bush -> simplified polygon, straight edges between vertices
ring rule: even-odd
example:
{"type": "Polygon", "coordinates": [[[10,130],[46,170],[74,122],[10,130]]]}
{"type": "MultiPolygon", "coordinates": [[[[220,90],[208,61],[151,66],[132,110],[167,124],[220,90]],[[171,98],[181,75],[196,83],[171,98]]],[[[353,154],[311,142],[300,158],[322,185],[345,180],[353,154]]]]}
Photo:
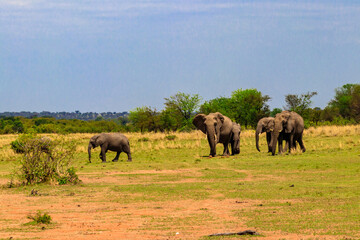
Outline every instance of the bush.
{"type": "Polygon", "coordinates": [[[16,153],[22,153],[24,152],[24,148],[20,140],[18,139],[16,140],[11,142],[10,145],[12,150],[16,153]]]}
{"type": "Polygon", "coordinates": [[[36,134],[24,134],[19,137],[19,138],[15,140],[10,143],[11,147],[15,152],[16,153],[25,153],[25,150],[33,147],[36,146],[41,150],[44,152],[48,152],[51,147],[52,142],[50,138],[44,137],[37,137],[36,134]]]}
{"type": "Polygon", "coordinates": [[[141,137],[143,138],[139,138],[138,141],[139,142],[148,142],[149,140],[149,138],[147,137],[141,137]]]}
{"type": "Polygon", "coordinates": [[[56,181],[63,184],[64,180],[58,181],[61,179],[66,179],[66,183],[77,183],[80,181],[77,176],[74,169],[69,167],[74,154],[76,145],[73,141],[67,141],[63,138],[52,140],[51,139],[34,135],[25,134],[21,136],[11,144],[14,151],[24,153],[20,161],[20,168],[17,173],[17,176],[26,184],[32,184],[56,181]]]}
{"type": "Polygon", "coordinates": [[[168,135],[164,137],[168,140],[175,140],[176,139],[176,135],[168,135]]]}
{"type": "Polygon", "coordinates": [[[52,220],[51,216],[46,213],[41,214],[43,213],[40,211],[38,211],[34,216],[30,214],[26,217],[31,220],[32,220],[31,222],[27,223],[28,225],[43,224],[50,224],[52,220]]]}
{"type": "Polygon", "coordinates": [[[82,182],[78,177],[76,173],[76,171],[74,167],[70,167],[72,168],[67,169],[66,174],[63,176],[57,178],[59,185],[63,185],[71,183],[72,184],[77,184],[82,182]]]}

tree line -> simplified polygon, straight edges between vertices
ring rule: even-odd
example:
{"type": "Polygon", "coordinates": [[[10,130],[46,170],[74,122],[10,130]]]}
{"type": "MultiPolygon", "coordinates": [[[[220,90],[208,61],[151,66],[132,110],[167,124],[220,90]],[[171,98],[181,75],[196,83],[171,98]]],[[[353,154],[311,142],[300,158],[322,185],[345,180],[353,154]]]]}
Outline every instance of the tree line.
{"type": "Polygon", "coordinates": [[[89,112],[81,113],[81,112],[77,110],[74,112],[51,112],[47,111],[37,112],[24,111],[18,112],[4,112],[0,113],[1,118],[2,117],[17,117],[19,116],[27,118],[35,118],[42,117],[60,119],[69,119],[90,120],[103,120],[114,119],[128,115],[128,112],[104,112],[100,113],[94,112],[89,112]]]}
{"type": "Polygon", "coordinates": [[[164,98],[164,109],[160,111],[150,106],[145,106],[139,107],[115,119],[106,119],[99,117],[94,120],[64,119],[57,119],[54,117],[15,117],[13,116],[0,118],[0,134],[29,132],[46,133],[82,133],[111,132],[127,132],[138,131],[142,132],[189,131],[195,129],[192,123],[193,117],[198,113],[208,114],[211,112],[220,112],[236,122],[240,123],[243,128],[255,128],[259,119],[268,116],[274,116],[283,110],[290,110],[299,113],[304,119],[305,123],[305,127],[324,125],[336,125],[355,124],[360,122],[360,84],[347,84],[335,89],[335,95],[323,110],[317,107],[311,108],[312,102],[311,98],[317,94],[317,92],[309,92],[302,94],[289,94],[285,96],[285,107],[271,109],[267,103],[270,99],[269,95],[265,95],[256,89],[239,89],[232,92],[231,96],[227,97],[219,97],[203,102],[201,97],[197,94],[188,94],[179,92],[167,98],[164,98]]]}

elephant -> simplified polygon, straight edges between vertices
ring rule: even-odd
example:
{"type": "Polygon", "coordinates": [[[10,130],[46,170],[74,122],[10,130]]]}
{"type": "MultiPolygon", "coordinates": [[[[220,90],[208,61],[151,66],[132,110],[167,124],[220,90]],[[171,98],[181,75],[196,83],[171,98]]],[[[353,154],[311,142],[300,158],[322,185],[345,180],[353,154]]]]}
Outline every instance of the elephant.
{"type": "Polygon", "coordinates": [[[117,153],[115,157],[112,161],[117,162],[119,158],[119,156],[121,152],[125,152],[127,154],[128,158],[128,162],[132,161],[129,142],[127,137],[120,133],[103,133],[95,135],[90,139],[88,147],[89,162],[91,162],[91,149],[100,146],[101,148],[100,158],[102,162],[106,162],[106,153],[108,150],[117,152],[117,153]]]}
{"type": "Polygon", "coordinates": [[[272,155],[275,155],[276,146],[276,142],[279,141],[279,152],[282,153],[282,148],[280,145],[280,140],[282,143],[282,138],[286,138],[285,139],[289,148],[289,152],[294,148],[296,148],[296,142],[298,142],[303,153],[306,151],[302,138],[303,138],[304,125],[304,121],[302,117],[298,113],[291,111],[283,111],[283,112],[276,114],[274,122],[275,122],[274,130],[272,131],[271,138],[272,155]],[[281,137],[281,133],[283,134],[281,137]]]}
{"type": "Polygon", "coordinates": [[[233,126],[231,135],[230,140],[231,149],[232,155],[239,154],[240,152],[240,138],[241,128],[240,124],[233,122],[233,126]]]}
{"type": "Polygon", "coordinates": [[[193,123],[197,128],[207,135],[208,142],[210,147],[210,157],[216,157],[216,143],[223,143],[224,147],[223,155],[228,157],[229,153],[229,148],[228,144],[232,142],[232,155],[240,153],[240,125],[236,125],[227,117],[218,112],[214,113],[209,113],[208,115],[202,114],[198,114],[193,118],[193,123]]]}
{"type": "Polygon", "coordinates": [[[265,117],[261,119],[258,122],[255,135],[256,143],[256,147],[259,152],[260,152],[259,143],[259,134],[266,132],[266,137],[268,148],[268,152],[272,152],[270,143],[271,141],[271,131],[273,131],[275,123],[273,117],[265,117]]]}

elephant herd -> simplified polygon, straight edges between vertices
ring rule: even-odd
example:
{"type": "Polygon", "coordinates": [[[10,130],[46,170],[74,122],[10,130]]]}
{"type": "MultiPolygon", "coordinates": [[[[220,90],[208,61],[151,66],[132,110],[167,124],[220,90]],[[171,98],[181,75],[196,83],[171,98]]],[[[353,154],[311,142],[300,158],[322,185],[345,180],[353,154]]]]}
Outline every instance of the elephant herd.
{"type": "Polygon", "coordinates": [[[306,151],[302,138],[303,138],[304,124],[303,118],[295,112],[283,111],[283,112],[276,114],[275,118],[271,117],[268,117],[260,119],[257,125],[255,136],[256,138],[256,147],[259,152],[259,134],[266,132],[266,138],[268,147],[268,151],[275,155],[276,148],[276,144],[278,143],[279,149],[279,153],[286,152],[287,150],[296,149],[296,142],[298,142],[303,153],[306,151]],[[282,146],[284,139],[286,143],[284,150],[282,146]]]}
{"type": "MultiPolygon", "coordinates": [[[[268,146],[268,151],[275,155],[277,142],[279,147],[279,153],[296,148],[296,142],[298,142],[302,151],[305,152],[305,148],[302,140],[304,128],[304,122],[302,117],[295,112],[284,111],[275,115],[275,117],[268,117],[260,119],[257,125],[255,136],[256,140],[256,147],[258,151],[260,151],[259,144],[259,134],[266,132],[266,138],[268,146]],[[286,144],[284,150],[282,144],[285,139],[286,144]]],[[[200,130],[207,135],[210,148],[210,157],[216,156],[216,143],[223,143],[224,147],[223,155],[225,156],[229,155],[228,145],[231,144],[232,151],[232,155],[240,153],[240,125],[233,122],[227,117],[218,112],[214,113],[211,113],[207,115],[201,114],[197,114],[192,123],[200,130]]]]}
{"type": "MultiPolygon", "coordinates": [[[[296,141],[300,146],[303,153],[306,150],[302,139],[304,128],[304,122],[302,117],[295,112],[288,111],[284,111],[273,117],[268,117],[260,119],[255,132],[256,146],[257,150],[260,151],[259,144],[259,135],[265,131],[268,148],[268,152],[275,156],[276,146],[278,144],[279,153],[290,151],[296,148],[296,141]],[[282,145],[285,140],[285,149],[282,145]]],[[[230,156],[229,143],[231,147],[231,155],[240,154],[240,138],[241,128],[239,124],[232,121],[227,117],[218,112],[207,114],[197,114],[193,120],[193,124],[206,135],[210,148],[210,153],[209,157],[216,157],[216,147],[217,143],[222,143],[224,147],[223,156],[230,156]]],[[[121,152],[125,152],[128,157],[128,161],[132,161],[129,142],[126,136],[120,133],[102,133],[93,136],[89,141],[88,150],[89,160],[91,163],[91,148],[101,147],[100,159],[106,163],[106,153],[108,150],[118,152],[112,161],[117,162],[121,152]]]]}

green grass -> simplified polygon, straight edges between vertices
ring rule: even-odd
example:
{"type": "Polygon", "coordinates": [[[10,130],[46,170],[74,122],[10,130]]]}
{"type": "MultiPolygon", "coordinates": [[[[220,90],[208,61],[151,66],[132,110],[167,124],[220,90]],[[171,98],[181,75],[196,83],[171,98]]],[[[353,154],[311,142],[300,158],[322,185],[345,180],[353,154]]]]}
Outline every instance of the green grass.
{"type": "MultiPolygon", "coordinates": [[[[102,206],[111,203],[139,209],[149,209],[161,212],[157,215],[143,213],[138,216],[143,224],[132,227],[129,231],[145,231],[154,236],[173,236],[174,232],[180,231],[183,237],[197,231],[193,226],[216,226],[210,234],[233,228],[241,221],[249,229],[255,229],[263,235],[257,238],[266,238],[266,232],[281,232],[306,236],[330,236],[334,238],[360,238],[360,135],[327,137],[317,136],[306,136],[304,140],[308,152],[272,156],[265,152],[257,152],[254,137],[241,138],[241,154],[236,156],[208,158],[209,148],[205,137],[201,138],[185,139],[177,137],[170,141],[165,138],[153,140],[150,136],[148,141],[138,141],[134,138],[131,142],[133,162],[127,162],[126,154],[122,153],[119,162],[101,163],[98,158],[99,148],[93,150],[92,164],[87,162],[86,150],[75,153],[74,164],[80,179],[85,178],[91,182],[73,186],[48,185],[24,186],[8,188],[4,185],[0,190],[1,195],[22,195],[28,199],[32,189],[36,188],[41,195],[30,198],[36,198],[36,202],[30,201],[28,206],[40,206],[51,201],[57,205],[63,200],[74,204],[97,203],[102,206]],[[209,200],[224,202],[230,200],[234,205],[227,214],[230,219],[223,219],[217,211],[210,206],[200,206],[187,213],[188,206],[168,207],[179,201],[195,203],[209,200]]],[[[0,180],[5,183],[17,162],[7,158],[4,160],[0,159],[0,180]]],[[[117,215],[111,217],[112,221],[129,219],[133,220],[136,216],[117,215]]],[[[0,232],[10,228],[5,218],[0,232]]],[[[87,139],[78,139],[79,146],[87,145],[87,139]]],[[[265,151],[265,139],[261,136],[261,149],[265,151]]],[[[108,152],[107,157],[109,161],[114,157],[115,153],[108,152]]],[[[223,147],[218,145],[217,152],[221,155],[223,147]]],[[[110,215],[114,209],[102,210],[110,215]]],[[[232,237],[217,237],[212,239],[229,239],[232,237]]],[[[6,151],[7,147],[5,144],[0,151],[6,151]]],[[[56,209],[50,215],[60,212],[56,209]]],[[[234,229],[238,231],[247,229],[234,229]]]]}

